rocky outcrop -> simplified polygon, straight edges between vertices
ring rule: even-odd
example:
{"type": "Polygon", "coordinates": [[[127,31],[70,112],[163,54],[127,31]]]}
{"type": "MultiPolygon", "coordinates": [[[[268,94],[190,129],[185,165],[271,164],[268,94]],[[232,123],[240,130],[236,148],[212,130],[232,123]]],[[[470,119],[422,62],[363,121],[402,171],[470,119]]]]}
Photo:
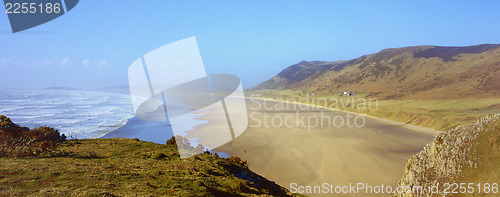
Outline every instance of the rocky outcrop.
{"type": "Polygon", "coordinates": [[[442,133],[437,136],[432,143],[428,144],[421,152],[413,156],[407,163],[403,177],[398,183],[401,189],[399,193],[394,194],[394,196],[434,196],[446,196],[446,194],[442,193],[443,183],[453,183],[453,181],[462,175],[462,170],[466,167],[476,168],[480,161],[480,159],[474,156],[475,151],[475,143],[481,143],[475,140],[478,136],[484,133],[488,125],[492,124],[500,119],[500,114],[492,116],[487,116],[480,119],[474,124],[469,126],[460,126],[442,133]],[[434,194],[429,189],[439,184],[439,194],[434,194]],[[419,186],[422,190],[417,191],[419,186]],[[404,190],[406,187],[406,193],[404,190]]]}

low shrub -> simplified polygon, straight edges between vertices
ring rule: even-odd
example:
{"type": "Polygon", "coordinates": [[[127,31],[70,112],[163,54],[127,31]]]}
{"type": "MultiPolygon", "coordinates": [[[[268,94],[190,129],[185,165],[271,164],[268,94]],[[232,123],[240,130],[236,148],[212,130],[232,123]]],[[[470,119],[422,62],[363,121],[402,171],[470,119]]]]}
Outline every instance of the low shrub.
{"type": "Polygon", "coordinates": [[[0,157],[18,157],[33,156],[38,155],[44,152],[52,150],[56,147],[58,143],[66,140],[66,137],[63,133],[62,135],[56,130],[52,128],[44,126],[30,130],[28,127],[22,127],[14,123],[7,117],[3,115],[0,115],[0,157]]]}
{"type": "Polygon", "coordinates": [[[174,136],[172,136],[172,138],[166,141],[166,144],[169,145],[176,145],[176,141],[174,136]]]}
{"type": "Polygon", "coordinates": [[[153,153],[151,156],[152,159],[162,159],[166,157],[168,157],[163,153],[153,153]]]}
{"type": "Polygon", "coordinates": [[[190,144],[189,140],[179,135],[175,136],[174,135],[171,139],[167,140],[166,144],[169,145],[177,145],[177,146],[179,150],[183,150],[190,151],[196,153],[202,153],[205,151],[205,147],[200,144],[199,144],[195,147],[194,147],[190,144]]]}
{"type": "Polygon", "coordinates": [[[248,164],[246,160],[243,160],[239,157],[235,156],[231,156],[228,158],[224,158],[228,161],[233,163],[238,164],[240,165],[248,168],[248,164]]]}

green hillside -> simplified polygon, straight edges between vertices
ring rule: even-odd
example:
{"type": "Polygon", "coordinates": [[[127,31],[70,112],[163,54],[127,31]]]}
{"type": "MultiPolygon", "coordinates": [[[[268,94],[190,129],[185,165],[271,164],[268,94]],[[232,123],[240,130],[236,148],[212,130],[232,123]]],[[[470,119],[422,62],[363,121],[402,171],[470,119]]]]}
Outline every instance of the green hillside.
{"type": "Polygon", "coordinates": [[[47,128],[44,132],[54,133],[55,139],[45,139],[40,143],[33,143],[41,140],[43,135],[36,135],[40,129],[29,129],[17,126],[4,116],[0,116],[2,120],[0,126],[0,143],[2,151],[9,150],[8,154],[0,155],[0,196],[138,196],[276,196],[295,196],[284,188],[250,171],[245,161],[241,161],[238,157],[222,158],[215,153],[207,153],[194,156],[184,159],[180,159],[175,141],[169,140],[168,145],[159,144],[131,139],[112,138],[108,139],[86,139],[60,140],[56,146],[41,149],[38,147],[46,147],[45,143],[58,140],[59,132],[47,128]],[[25,150],[38,152],[34,154],[27,154],[25,150]],[[27,143],[19,144],[22,140],[27,143]]]}
{"type": "Polygon", "coordinates": [[[201,196],[228,196],[250,196],[259,195],[292,196],[285,189],[252,172],[246,167],[233,161],[209,154],[204,154],[180,160],[176,147],[129,139],[86,139],[77,141],[71,140],[66,142],[55,151],[44,156],[27,158],[0,158],[0,196],[16,196],[21,195],[44,196],[142,196],[178,195],[201,196]]]}
{"type": "Polygon", "coordinates": [[[345,91],[376,93],[380,98],[429,99],[456,98],[480,98],[494,96],[500,96],[500,45],[485,44],[467,47],[452,47],[422,46],[386,49],[374,54],[362,56],[348,61],[336,61],[330,62],[314,61],[310,62],[304,61],[286,68],[277,75],[252,89],[253,90],[273,89],[306,91],[318,93],[337,93],[345,91]]]}
{"type": "Polygon", "coordinates": [[[327,99],[330,106],[332,102],[345,103],[341,106],[335,105],[334,109],[356,112],[393,120],[409,124],[431,128],[442,131],[450,129],[456,126],[472,124],[477,119],[488,114],[495,114],[500,112],[500,45],[486,44],[466,47],[455,47],[421,46],[386,49],[374,54],[366,55],[352,60],[327,62],[319,61],[303,61],[287,68],[274,77],[253,88],[247,92],[247,96],[254,95],[267,98],[304,100],[307,96],[310,100],[327,99]],[[357,93],[352,97],[339,96],[344,90],[357,93]],[[365,104],[371,104],[371,108],[364,108],[356,107],[365,104]],[[371,99],[377,102],[365,103],[371,99]]]}

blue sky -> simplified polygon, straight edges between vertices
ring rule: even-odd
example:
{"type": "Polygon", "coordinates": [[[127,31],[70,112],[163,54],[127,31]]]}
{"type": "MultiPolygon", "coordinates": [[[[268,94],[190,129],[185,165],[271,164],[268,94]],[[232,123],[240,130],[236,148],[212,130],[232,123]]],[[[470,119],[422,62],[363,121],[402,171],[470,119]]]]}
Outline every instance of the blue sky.
{"type": "Polygon", "coordinates": [[[500,43],[500,30],[499,1],[467,1],[461,0],[443,1],[355,1],[241,1],[137,1],[124,1],[82,1],[70,12],[50,22],[16,34],[11,33],[5,8],[1,6],[0,23],[0,89],[35,89],[53,86],[65,86],[81,88],[96,88],[128,84],[127,69],[132,62],[143,54],[166,44],[192,36],[196,36],[207,73],[227,73],[239,76],[246,89],[270,78],[285,68],[302,60],[322,60],[327,61],[351,59],[387,48],[421,45],[462,46],[489,43],[500,43]]]}

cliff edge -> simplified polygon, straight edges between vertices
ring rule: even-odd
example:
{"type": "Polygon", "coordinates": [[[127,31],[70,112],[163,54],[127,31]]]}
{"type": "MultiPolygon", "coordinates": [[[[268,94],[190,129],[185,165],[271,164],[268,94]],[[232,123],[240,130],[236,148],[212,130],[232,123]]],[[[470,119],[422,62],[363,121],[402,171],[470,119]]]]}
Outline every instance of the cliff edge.
{"type": "Polygon", "coordinates": [[[479,119],[475,124],[467,126],[459,126],[455,128],[444,132],[440,134],[419,153],[415,155],[408,161],[402,178],[397,185],[407,189],[406,190],[393,196],[456,196],[465,195],[469,196],[484,195],[498,195],[498,178],[500,173],[496,170],[499,165],[500,127],[500,114],[491,116],[486,116],[479,119]]]}

